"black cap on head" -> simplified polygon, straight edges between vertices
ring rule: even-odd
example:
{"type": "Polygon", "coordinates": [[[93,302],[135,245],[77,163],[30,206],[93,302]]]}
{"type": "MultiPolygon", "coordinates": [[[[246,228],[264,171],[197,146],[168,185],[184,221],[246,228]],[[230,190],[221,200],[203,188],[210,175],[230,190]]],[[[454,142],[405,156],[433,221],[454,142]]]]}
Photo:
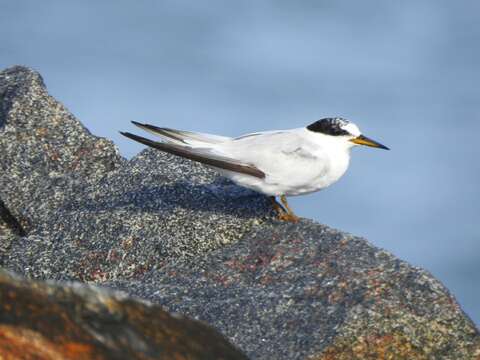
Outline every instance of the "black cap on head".
{"type": "Polygon", "coordinates": [[[307,126],[307,129],[311,131],[316,132],[322,133],[328,135],[335,136],[350,135],[350,133],[342,128],[350,122],[346,119],[340,118],[324,118],[313,123],[307,126]]]}

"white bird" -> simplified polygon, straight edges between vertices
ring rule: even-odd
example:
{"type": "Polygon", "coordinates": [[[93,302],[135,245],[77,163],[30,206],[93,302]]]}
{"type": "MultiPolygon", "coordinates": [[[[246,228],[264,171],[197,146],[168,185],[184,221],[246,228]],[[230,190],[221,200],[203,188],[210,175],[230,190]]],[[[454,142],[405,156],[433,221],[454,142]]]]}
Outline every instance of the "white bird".
{"type": "Polygon", "coordinates": [[[353,123],[342,118],[324,118],[302,128],[269,131],[253,133],[234,138],[195,132],[184,131],[133,122],[137,126],[161,137],[164,142],[158,142],[126,132],[120,132],[124,136],[151,147],[179,156],[203,163],[217,170],[223,175],[237,184],[269,196],[280,220],[297,222],[298,218],[289,206],[286,197],[311,193],[327,187],[339,180],[348,168],[351,148],[356,145],[364,145],[389,150],[387,147],[362,135],[358,127],[353,123]],[[283,207],[275,200],[276,195],[280,197],[283,207]]]}

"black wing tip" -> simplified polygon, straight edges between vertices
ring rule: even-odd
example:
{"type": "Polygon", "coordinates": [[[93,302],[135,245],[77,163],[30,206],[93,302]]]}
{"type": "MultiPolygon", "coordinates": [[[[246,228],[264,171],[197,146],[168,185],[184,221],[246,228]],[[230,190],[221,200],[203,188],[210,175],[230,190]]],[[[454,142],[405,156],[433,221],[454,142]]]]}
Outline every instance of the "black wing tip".
{"type": "Polygon", "coordinates": [[[130,137],[134,135],[128,132],[119,131],[120,134],[126,137],[130,137]]]}
{"type": "Polygon", "coordinates": [[[120,131],[120,134],[126,137],[136,141],[144,144],[147,145],[152,141],[148,139],[142,137],[128,132],[124,132],[120,131]]]}
{"type": "Polygon", "coordinates": [[[142,128],[143,130],[147,130],[146,129],[154,132],[167,131],[171,129],[167,128],[159,127],[149,124],[132,121],[130,122],[132,123],[138,127],[142,128]]]}

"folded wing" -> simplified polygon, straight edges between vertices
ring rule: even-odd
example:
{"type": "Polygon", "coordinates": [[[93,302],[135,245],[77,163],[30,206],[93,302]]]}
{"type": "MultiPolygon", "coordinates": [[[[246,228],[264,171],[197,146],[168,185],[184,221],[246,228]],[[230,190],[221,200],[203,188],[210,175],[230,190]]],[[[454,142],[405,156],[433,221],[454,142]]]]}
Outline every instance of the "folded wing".
{"type": "MultiPolygon", "coordinates": [[[[156,134],[174,140],[166,143],[153,141],[137,135],[126,132],[119,132],[123,135],[133,140],[143,144],[174,155],[179,156],[208,165],[225,170],[241,173],[259,178],[265,178],[265,173],[254,166],[250,164],[243,163],[231,158],[212,153],[208,148],[195,148],[187,145],[188,141],[184,135],[178,135],[186,132],[180,132],[176,130],[161,128],[157,128],[151,125],[137,124],[136,125],[156,134]]],[[[217,136],[208,136],[211,141],[219,140],[217,136]]],[[[191,133],[197,136],[199,134],[191,133]]]]}

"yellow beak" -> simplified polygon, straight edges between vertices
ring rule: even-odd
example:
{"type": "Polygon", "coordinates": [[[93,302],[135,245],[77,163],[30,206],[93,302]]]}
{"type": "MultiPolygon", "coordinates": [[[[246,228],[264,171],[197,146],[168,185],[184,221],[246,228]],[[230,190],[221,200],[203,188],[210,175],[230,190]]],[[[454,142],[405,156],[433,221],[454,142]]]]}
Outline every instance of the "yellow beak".
{"type": "Polygon", "coordinates": [[[389,148],[363,135],[361,135],[357,137],[350,140],[352,142],[359,145],[363,145],[378,148],[387,150],[391,150],[389,148]]]}

